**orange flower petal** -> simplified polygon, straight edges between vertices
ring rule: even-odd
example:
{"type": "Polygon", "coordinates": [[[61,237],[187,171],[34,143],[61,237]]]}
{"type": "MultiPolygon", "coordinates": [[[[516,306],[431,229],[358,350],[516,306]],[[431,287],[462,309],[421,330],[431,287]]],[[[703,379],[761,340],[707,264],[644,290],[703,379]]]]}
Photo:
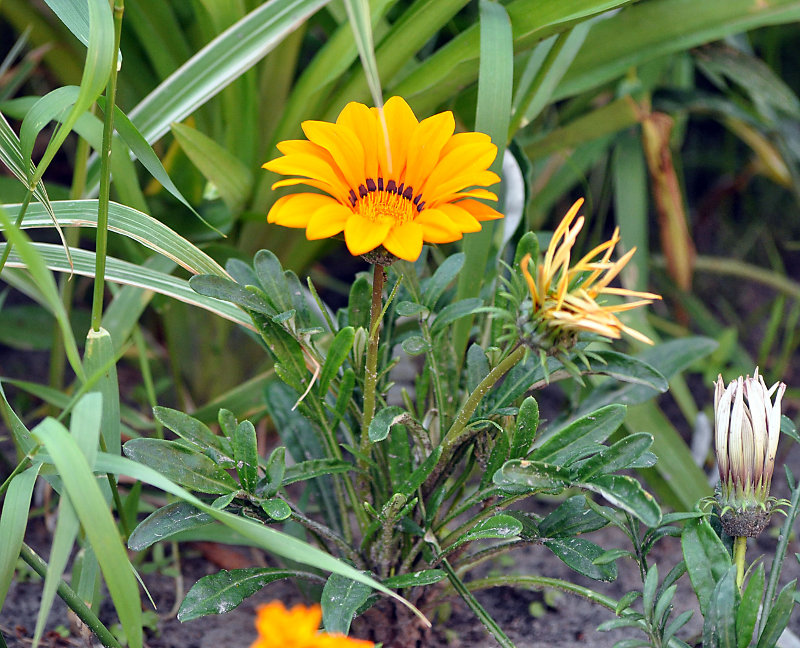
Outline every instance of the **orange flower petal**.
{"type": "Polygon", "coordinates": [[[492,144],[487,144],[479,142],[458,147],[442,157],[431,172],[425,183],[423,188],[427,193],[431,193],[434,200],[438,194],[439,186],[447,186],[452,179],[475,174],[489,167],[496,157],[497,147],[492,144]]]}
{"type": "MultiPolygon", "coordinates": [[[[460,232],[467,233],[473,233],[481,230],[481,226],[476,217],[460,203],[449,203],[439,206],[437,209],[445,214],[453,222],[460,232]]],[[[434,210],[425,210],[425,212],[434,210]]]]}
{"type": "Polygon", "coordinates": [[[466,199],[452,204],[469,212],[473,217],[479,221],[492,220],[502,218],[505,216],[490,206],[476,200],[466,199]]]}
{"type": "Polygon", "coordinates": [[[383,246],[391,253],[401,259],[413,262],[417,260],[422,251],[423,239],[423,228],[417,223],[412,221],[392,228],[383,242],[383,246]]]}
{"type": "Polygon", "coordinates": [[[356,102],[350,102],[345,107],[336,120],[337,124],[348,128],[356,134],[364,150],[364,164],[362,181],[368,178],[376,179],[379,174],[378,151],[378,136],[383,136],[382,129],[378,129],[375,116],[366,105],[356,102]]]}
{"type": "Polygon", "coordinates": [[[336,201],[330,197],[321,194],[303,193],[283,196],[274,203],[268,214],[268,222],[289,227],[306,227],[313,213],[322,206],[331,204],[338,205],[336,201]]]}
{"type": "Polygon", "coordinates": [[[444,209],[426,209],[415,218],[414,222],[422,228],[424,240],[433,243],[447,243],[461,239],[463,230],[459,226],[449,215],[444,209]]]}
{"type": "Polygon", "coordinates": [[[333,236],[342,232],[348,219],[353,215],[353,212],[334,200],[314,211],[309,220],[306,227],[306,236],[308,240],[315,240],[333,236]]]}
{"type": "Polygon", "coordinates": [[[371,251],[383,243],[393,224],[387,218],[380,221],[372,221],[358,214],[352,214],[347,221],[344,229],[345,239],[348,249],[352,255],[357,256],[371,251]]]}
{"type": "Polygon", "coordinates": [[[309,120],[302,123],[302,127],[309,140],[327,150],[335,161],[351,189],[357,190],[364,179],[364,149],[358,137],[347,127],[322,121],[309,120]]]}
{"type": "Polygon", "coordinates": [[[382,111],[388,133],[389,153],[387,153],[386,143],[387,139],[380,116],[380,110],[372,108],[379,126],[378,133],[379,161],[381,175],[387,180],[391,178],[398,182],[405,168],[410,137],[418,125],[418,121],[411,109],[404,99],[395,96],[385,102],[382,111]]]}
{"type": "Polygon", "coordinates": [[[436,166],[442,149],[452,135],[455,128],[455,122],[452,112],[447,111],[421,121],[411,136],[408,148],[408,155],[404,180],[406,186],[410,186],[418,192],[436,166]]]}

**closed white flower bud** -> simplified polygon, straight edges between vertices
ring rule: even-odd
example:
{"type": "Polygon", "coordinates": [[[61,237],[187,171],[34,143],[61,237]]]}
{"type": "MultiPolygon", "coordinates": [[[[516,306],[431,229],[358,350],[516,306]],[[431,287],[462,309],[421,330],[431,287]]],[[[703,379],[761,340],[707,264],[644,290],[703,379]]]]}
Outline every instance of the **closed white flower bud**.
{"type": "Polygon", "coordinates": [[[769,494],[780,430],[781,399],[786,387],[784,383],[778,382],[768,389],[756,367],[754,377],[740,377],[726,387],[720,375],[715,385],[715,444],[720,476],[720,485],[717,496],[720,507],[723,528],[731,536],[755,537],[765,528],[771,512],[773,501],[769,494]]]}

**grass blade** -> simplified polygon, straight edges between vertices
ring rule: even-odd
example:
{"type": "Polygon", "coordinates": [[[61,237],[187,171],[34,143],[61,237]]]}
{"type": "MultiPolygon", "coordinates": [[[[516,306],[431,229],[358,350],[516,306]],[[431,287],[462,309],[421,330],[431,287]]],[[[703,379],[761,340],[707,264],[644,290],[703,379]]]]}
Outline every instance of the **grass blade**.
{"type": "Polygon", "coordinates": [[[89,108],[103,91],[115,60],[114,29],[111,9],[107,0],[88,0],[89,14],[89,37],[86,62],[81,81],[79,94],[68,115],[52,137],[40,161],[31,181],[31,186],[38,182],[79,117],[89,108]]]}
{"type": "MultiPolygon", "coordinates": [[[[482,0],[480,4],[481,18],[481,54],[476,123],[476,130],[487,133],[498,148],[497,156],[490,169],[496,173],[501,173],[503,158],[509,130],[513,80],[513,56],[511,23],[504,7],[498,3],[482,0]]],[[[486,267],[493,238],[498,225],[494,222],[484,222],[480,231],[464,239],[463,248],[466,258],[463,270],[459,276],[457,287],[457,301],[478,296],[486,275],[486,267]]],[[[455,358],[463,358],[474,316],[468,316],[456,323],[453,332],[455,358]]]]}
{"type": "MultiPolygon", "coordinates": [[[[135,264],[110,257],[107,259],[106,278],[110,282],[133,286],[157,292],[205,309],[248,328],[253,329],[252,321],[243,311],[231,304],[200,295],[192,290],[187,281],[135,264]]],[[[73,266],[71,268],[62,248],[51,244],[29,243],[48,269],[90,277],[94,277],[94,252],[77,249],[72,249],[73,266]]],[[[26,262],[12,249],[6,267],[27,268],[26,262]]],[[[1,255],[7,244],[0,244],[1,255]]],[[[82,367],[78,364],[78,369],[83,373],[82,367]]]]}
{"type": "Polygon", "coordinates": [[[63,481],[64,488],[82,524],[88,540],[97,556],[105,581],[131,648],[142,648],[141,607],[137,583],[125,549],[120,541],[118,531],[96,479],[87,460],[65,427],[51,418],[47,418],[32,431],[35,437],[42,441],[63,481]]]}
{"type": "MultiPolygon", "coordinates": [[[[28,271],[47,302],[47,305],[56,318],[63,337],[66,353],[73,370],[82,381],[85,379],[76,342],[67,313],[62,302],[54,279],[38,250],[36,244],[31,243],[30,239],[10,222],[4,210],[0,207],[0,225],[5,232],[8,243],[3,244],[4,250],[7,245],[13,246],[12,256],[17,258],[18,267],[25,267],[28,271]]],[[[63,248],[59,248],[67,263],[66,272],[71,271],[69,258],[63,248]]]]}
{"type": "Polygon", "coordinates": [[[39,471],[41,464],[37,464],[16,476],[11,482],[6,493],[0,517],[0,536],[4,540],[0,545],[0,609],[5,598],[11,583],[17,559],[22,545],[29,512],[33,487],[39,471]]]}

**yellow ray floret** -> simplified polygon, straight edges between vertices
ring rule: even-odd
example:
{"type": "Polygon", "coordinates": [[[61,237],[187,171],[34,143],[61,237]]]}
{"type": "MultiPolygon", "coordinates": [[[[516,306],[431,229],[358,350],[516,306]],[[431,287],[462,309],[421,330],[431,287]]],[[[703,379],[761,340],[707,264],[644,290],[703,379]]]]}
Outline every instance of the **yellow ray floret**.
{"type": "Polygon", "coordinates": [[[336,122],[306,121],[301,125],[308,140],[287,140],[277,145],[283,156],[262,165],[265,169],[290,177],[276,182],[272,188],[303,185],[318,191],[291,194],[277,200],[268,213],[268,222],[295,228],[305,228],[308,240],[326,238],[342,233],[351,255],[362,255],[381,246],[398,258],[413,261],[419,257],[423,243],[448,243],[462,238],[463,234],[479,231],[481,221],[502,218],[502,214],[479,200],[498,200],[495,194],[483,188],[499,182],[499,177],[489,169],[497,154],[497,148],[484,133],[454,133],[455,121],[450,111],[418,121],[408,104],[400,96],[387,100],[382,111],[352,101],[343,109],[336,122]]]}
{"type": "Polygon", "coordinates": [[[634,254],[635,247],[615,262],[610,260],[615,246],[620,239],[618,227],[614,232],[611,239],[597,246],[570,267],[573,246],[584,223],[584,218],[577,215],[584,200],[580,199],[570,209],[556,229],[541,264],[530,273],[531,254],[525,255],[521,261],[521,271],[530,291],[532,302],[532,316],[542,322],[547,328],[565,332],[593,332],[611,338],[620,338],[623,332],[638,340],[651,344],[651,340],[636,330],[623,324],[615,314],[649,304],[662,298],[656,294],[609,286],[634,254]],[[638,301],[616,304],[602,304],[597,302],[604,294],[638,298],[638,301]]]}

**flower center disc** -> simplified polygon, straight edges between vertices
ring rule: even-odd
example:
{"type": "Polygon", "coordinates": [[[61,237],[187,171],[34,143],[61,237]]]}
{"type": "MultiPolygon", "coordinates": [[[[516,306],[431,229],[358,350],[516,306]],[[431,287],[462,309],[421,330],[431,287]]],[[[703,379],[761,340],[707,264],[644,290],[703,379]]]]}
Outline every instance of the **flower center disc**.
{"type": "Polygon", "coordinates": [[[401,194],[392,193],[383,191],[372,191],[358,201],[358,207],[360,215],[373,222],[378,222],[388,219],[392,222],[399,225],[410,221],[413,216],[414,207],[411,201],[401,194]]]}

